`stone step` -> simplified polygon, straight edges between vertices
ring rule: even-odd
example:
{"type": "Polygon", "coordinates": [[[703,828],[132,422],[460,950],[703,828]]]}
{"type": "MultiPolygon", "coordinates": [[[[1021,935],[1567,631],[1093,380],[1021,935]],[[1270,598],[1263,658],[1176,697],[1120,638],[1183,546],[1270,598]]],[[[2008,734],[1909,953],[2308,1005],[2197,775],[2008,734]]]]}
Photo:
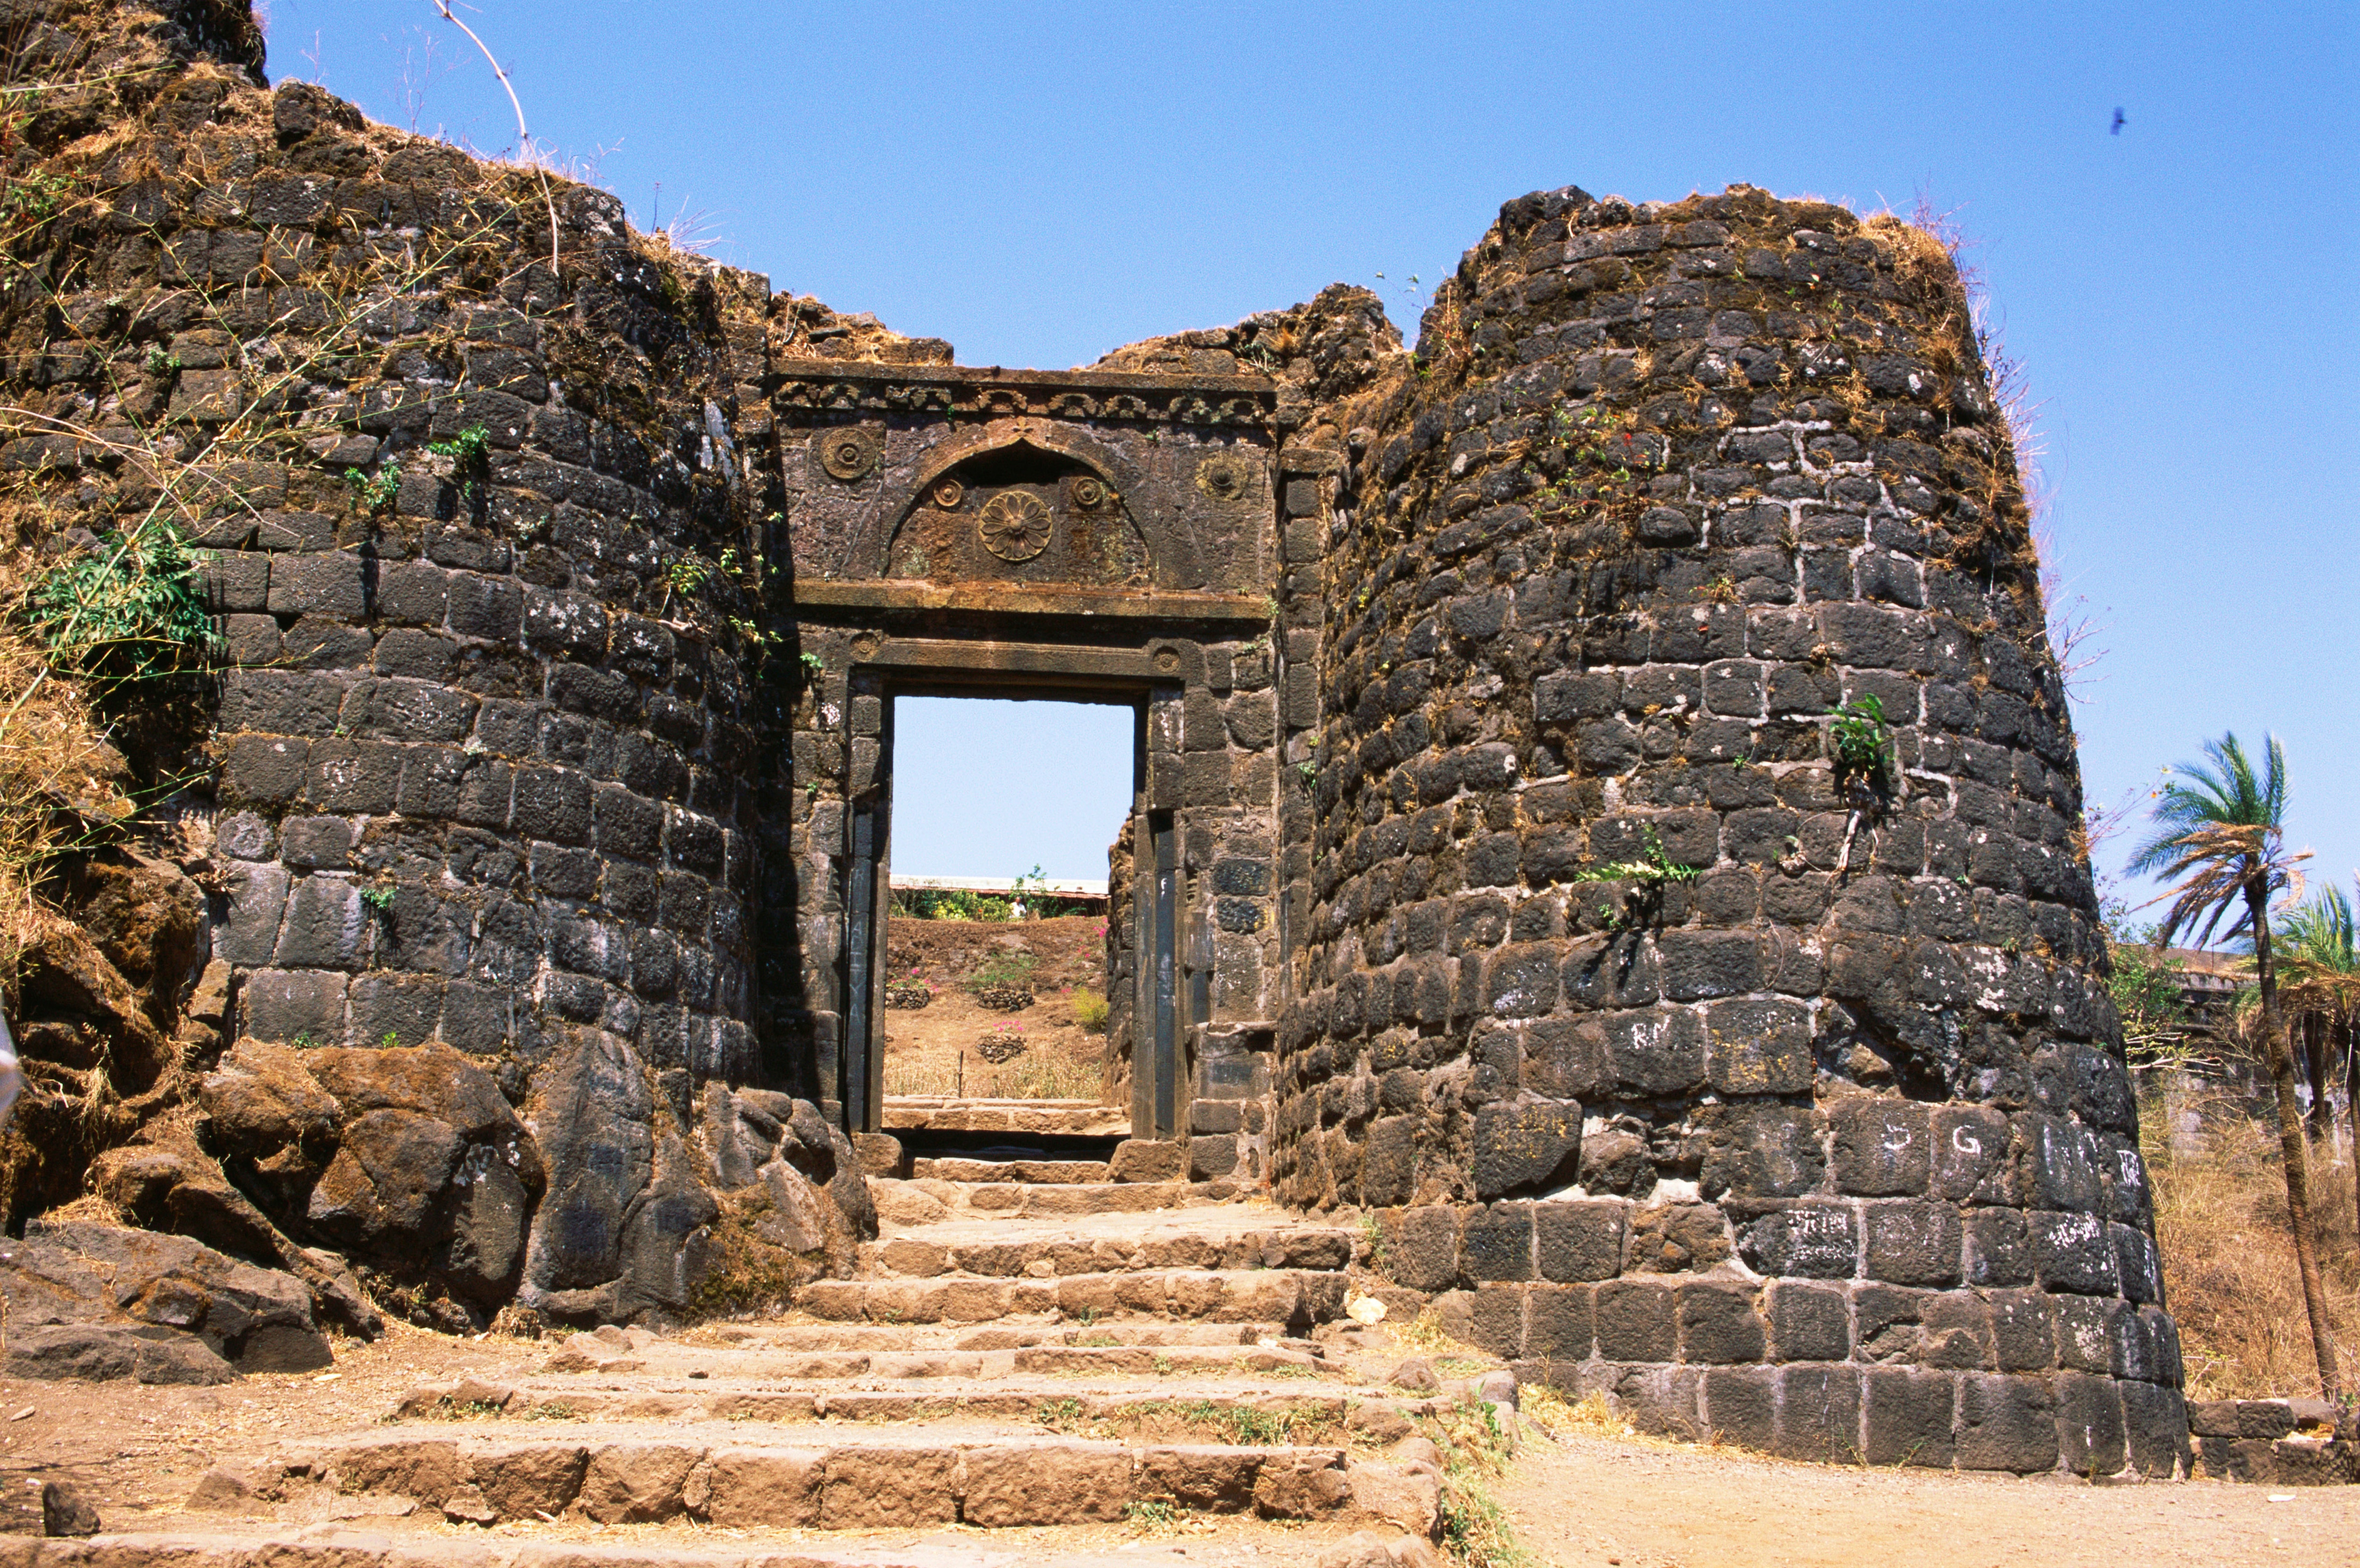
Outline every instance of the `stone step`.
{"type": "Polygon", "coordinates": [[[934,1179],[970,1183],[1094,1184],[1110,1181],[1110,1165],[1102,1160],[1036,1158],[997,1159],[977,1157],[919,1157],[911,1160],[911,1179],[934,1179]]]}
{"type": "Polygon", "coordinates": [[[1039,1345],[1094,1343],[1131,1345],[1239,1345],[1287,1337],[1285,1326],[1274,1323],[1131,1321],[1083,1326],[1052,1324],[965,1327],[955,1325],[839,1323],[766,1324],[716,1324],[694,1332],[695,1338],[668,1342],[649,1334],[650,1343],[710,1355],[716,1352],[701,1341],[708,1337],[725,1352],[800,1351],[804,1352],[862,1351],[911,1352],[931,1349],[1006,1351],[1039,1345]]]}
{"type": "Polygon", "coordinates": [[[1317,1348],[1298,1349],[1277,1344],[1225,1349],[1206,1347],[1170,1347],[1073,1344],[1023,1349],[1012,1353],[1012,1371],[1019,1374],[1051,1373],[1076,1376],[1170,1376],[1175,1373],[1229,1372],[1252,1375],[1349,1376],[1348,1369],[1328,1363],[1317,1348]]]}
{"type": "MultiPolygon", "coordinates": [[[[967,1348],[942,1344],[811,1350],[702,1352],[684,1348],[648,1354],[594,1357],[564,1346],[539,1368],[543,1375],[584,1374],[683,1378],[702,1381],[795,1383],[866,1378],[998,1378],[1030,1370],[1084,1370],[1096,1367],[1167,1374],[1175,1368],[1233,1370],[1258,1374],[1285,1367],[1293,1376],[1316,1373],[1328,1365],[1322,1346],[1274,1333],[1207,1344],[1153,1343],[1148,1335],[1120,1336],[1109,1324],[1106,1332],[1077,1331],[1056,1343],[967,1348]]],[[[545,1379],[552,1389],[568,1386],[565,1376],[545,1379]]]]}
{"type": "Polygon", "coordinates": [[[881,1129],[894,1135],[928,1132],[997,1133],[1122,1138],[1131,1135],[1131,1117],[1126,1108],[1083,1101],[1021,1101],[888,1095],[881,1109],[881,1129]]]}
{"type": "Polygon", "coordinates": [[[1241,1433],[1271,1431],[1337,1439],[1349,1428],[1393,1426],[1371,1413],[1382,1408],[1407,1420],[1432,1414],[1436,1401],[1372,1390],[1367,1398],[1273,1382],[1292,1363],[1272,1357],[1258,1376],[1236,1364],[1173,1365],[1169,1376],[1158,1373],[1151,1351],[1118,1351],[1117,1355],[1148,1358],[1136,1371],[1104,1362],[1049,1365],[996,1381],[961,1379],[954,1370],[937,1372],[943,1387],[869,1387],[891,1374],[881,1369],[853,1388],[793,1389],[759,1379],[616,1387],[531,1379],[510,1385],[467,1382],[422,1385],[407,1392],[388,1420],[478,1423],[527,1420],[588,1423],[910,1420],[935,1423],[1106,1424],[1117,1437],[1178,1420],[1236,1442],[1241,1433]]]}
{"type": "Polygon", "coordinates": [[[1296,1332],[1338,1317],[1344,1306],[1345,1276],[1336,1272],[1288,1269],[1141,1268],[1134,1271],[1015,1278],[963,1277],[814,1281],[803,1288],[796,1302],[799,1312],[831,1321],[899,1323],[980,1322],[1054,1312],[1087,1327],[1100,1318],[1140,1318],[1283,1323],[1296,1332]]]}
{"type": "Polygon", "coordinates": [[[946,1275],[1038,1278],[1177,1268],[1223,1270],[1266,1268],[1338,1272],[1351,1266],[1357,1237],[1351,1231],[1301,1227],[1240,1230],[1226,1234],[1192,1230],[1095,1236],[1075,1234],[1069,1227],[1057,1227],[1033,1238],[1011,1239],[1007,1226],[967,1223],[917,1228],[861,1249],[863,1273],[927,1279],[946,1275]]]}
{"type": "Polygon", "coordinates": [[[571,1510],[606,1526],[690,1519],[721,1528],[859,1530],[966,1525],[989,1529],[1119,1522],[1143,1502],[1209,1514],[1386,1525],[1431,1539],[1439,1528],[1437,1481],[1430,1467],[1351,1460],[1344,1444],[1136,1443],[1046,1434],[967,1436],[923,1426],[815,1431],[808,1442],[749,1442],[741,1427],[664,1425],[638,1435],[542,1422],[498,1422],[428,1436],[408,1431],[361,1435],[209,1471],[188,1500],[189,1508],[261,1509],[323,1494],[409,1499],[449,1518],[480,1523],[557,1519],[571,1510]]]}
{"type": "Polygon", "coordinates": [[[1083,1181],[961,1180],[871,1178],[870,1186],[881,1219],[889,1224],[925,1223],[947,1218],[1067,1218],[1106,1214],[1132,1214],[1225,1205],[1246,1195],[1247,1189],[1232,1180],[1125,1182],[1104,1179],[1083,1181]]]}
{"type": "MultiPolygon", "coordinates": [[[[245,1568],[267,1563],[273,1568],[1005,1568],[1011,1559],[1005,1543],[978,1541],[959,1526],[907,1541],[880,1543],[868,1537],[833,1542],[801,1531],[766,1541],[718,1537],[707,1529],[644,1528],[620,1544],[587,1533],[604,1526],[511,1526],[474,1538],[451,1531],[441,1514],[419,1513],[409,1519],[369,1518],[365,1526],[329,1523],[292,1530],[245,1523],[174,1530],[104,1534],[88,1540],[18,1538],[8,1554],[13,1568],[245,1568]]],[[[1393,1530],[1240,1523],[1224,1532],[1241,1540],[1260,1568],[1307,1568],[1332,1560],[1408,1568],[1440,1568],[1443,1560],[1429,1541],[1393,1530]]],[[[1142,1539],[1109,1548],[1101,1527],[1071,1531],[1040,1530],[1025,1537],[1025,1568],[1137,1568],[1143,1558],[1196,1562],[1206,1543],[1192,1535],[1187,1548],[1142,1539]]]]}

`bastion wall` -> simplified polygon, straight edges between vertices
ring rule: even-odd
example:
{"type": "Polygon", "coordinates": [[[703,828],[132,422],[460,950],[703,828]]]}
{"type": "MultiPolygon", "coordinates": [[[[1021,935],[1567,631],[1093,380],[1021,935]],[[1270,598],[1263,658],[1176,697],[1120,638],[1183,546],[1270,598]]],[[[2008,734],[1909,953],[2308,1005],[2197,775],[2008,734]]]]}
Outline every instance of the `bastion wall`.
{"type": "Polygon", "coordinates": [[[2149,1199],[2081,828],[2081,782],[2014,464],[1948,257],[1922,232],[1745,189],[1645,208],[1564,190],[1514,200],[1427,311],[1415,375],[1356,410],[1328,561],[1312,903],[1281,1038],[1273,1183],[1286,1202],[1376,1209],[1393,1277],[1436,1299],[1456,1332],[1570,1391],[1604,1389],[1658,1425],[1797,1453],[2012,1470],[2171,1468],[2183,1442],[2179,1343],[2162,1304],[2149,1199]],[[1841,770],[1832,708],[1873,697],[1892,727],[1883,770],[1841,770]]]}

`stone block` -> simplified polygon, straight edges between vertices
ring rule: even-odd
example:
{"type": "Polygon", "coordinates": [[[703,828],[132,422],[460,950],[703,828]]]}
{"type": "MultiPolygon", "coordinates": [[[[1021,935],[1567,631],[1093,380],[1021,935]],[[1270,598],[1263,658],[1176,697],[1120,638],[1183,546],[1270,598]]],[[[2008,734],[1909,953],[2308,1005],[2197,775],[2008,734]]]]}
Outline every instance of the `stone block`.
{"type": "Polygon", "coordinates": [[[1524,1341],[1524,1289],[1511,1285],[1487,1284],[1471,1290],[1450,1291],[1438,1296],[1431,1305],[1437,1323],[1447,1335],[1506,1360],[1520,1354],[1524,1341]]]}
{"type": "Polygon", "coordinates": [[[1193,1136],[1187,1141],[1190,1179],[1201,1181],[1227,1176],[1236,1169],[1239,1162],[1238,1141],[1234,1135],[1193,1136]]]}
{"type": "Polygon", "coordinates": [[[1131,1453],[1118,1446],[1085,1443],[1056,1444],[994,1444],[969,1450],[966,1455],[962,1518],[967,1525],[992,1528],[1087,1524],[1121,1519],[1132,1498],[1131,1453]]]}
{"type": "Polygon", "coordinates": [[[2034,1212],[2026,1216],[2035,1267],[2041,1283],[2050,1290],[2107,1296],[2117,1294],[2121,1285],[2116,1257],[2104,1223],[2092,1213],[2034,1212]]]}
{"type": "Polygon", "coordinates": [[[1599,1286],[1595,1300],[1598,1354],[1603,1360],[1631,1363],[1668,1363],[1677,1356],[1678,1339],[1673,1287],[1661,1282],[1617,1279],[1599,1286]]]}
{"type": "Polygon", "coordinates": [[[311,743],[304,780],[305,797],[315,807],[324,811],[376,815],[394,809],[404,758],[403,748],[380,742],[326,740],[311,743]]]}
{"type": "Polygon", "coordinates": [[[1665,996],[1677,1002],[1732,996],[1755,989],[1762,981],[1762,954],[1759,939],[1750,933],[1706,929],[1667,931],[1658,939],[1665,996]]]}
{"type": "Polygon", "coordinates": [[[1595,1291],[1587,1285],[1544,1285],[1535,1287],[1528,1295],[1523,1354],[1526,1359],[1554,1364],[1578,1364],[1589,1360],[1595,1343],[1595,1291]]]}
{"type": "Polygon", "coordinates": [[[1491,1199],[1519,1192],[1541,1193],[1572,1183],[1578,1174],[1582,1123],[1581,1106],[1570,1101],[1527,1101],[1511,1104],[1485,1106],[1478,1113],[1475,1128],[1473,1174],[1478,1198],[1491,1199]]]}
{"type": "Polygon", "coordinates": [[[1630,1243],[1627,1266],[1631,1272],[1678,1273],[1709,1269],[1731,1255],[1731,1245],[1727,1223],[1721,1211],[1712,1205],[1698,1203],[1660,1203],[1635,1207],[1630,1213],[1630,1243]]]}
{"type": "Polygon", "coordinates": [[[680,1445],[629,1442],[611,1444],[592,1452],[577,1500],[585,1514],[602,1523],[646,1523],[673,1518],[684,1511],[683,1492],[691,1474],[703,1460],[702,1449],[680,1445]]]}
{"type": "Polygon", "coordinates": [[[1978,1374],[1963,1376],[1959,1387],[1956,1462],[1961,1469],[2033,1474],[2055,1469],[2060,1455],[2056,1405],[2043,1378],[1978,1374]]]}
{"type": "Polygon", "coordinates": [[[2032,1284],[2036,1274],[2034,1252],[2023,1212],[2015,1210],[1988,1208],[1971,1211],[1964,1219],[1964,1276],[1968,1284],[1983,1288],[2009,1288],[2032,1284]]]}
{"type": "Polygon", "coordinates": [[[1820,1189],[1825,1175],[1819,1124],[1809,1109],[1780,1103],[1743,1103],[1707,1108],[1697,1118],[1705,1135],[1699,1179],[1704,1195],[1714,1200],[1797,1197],[1820,1189]]]}
{"type": "Polygon", "coordinates": [[[1948,1468],[1954,1464],[1953,1423],[1956,1401],[1953,1378],[1950,1374],[1876,1367],[1863,1373],[1864,1462],[1873,1465],[1905,1465],[1948,1468]]]}
{"type": "Polygon", "coordinates": [[[1461,1234],[1462,1270],[1468,1278],[1478,1281],[1521,1281],[1535,1278],[1534,1205],[1524,1203],[1501,1203],[1468,1212],[1461,1234]]]}
{"type": "Polygon", "coordinates": [[[245,735],[231,740],[224,767],[223,791],[229,802],[262,806],[278,805],[296,798],[301,792],[309,769],[309,743],[301,740],[263,735],[245,735]]]}
{"type": "Polygon", "coordinates": [[[2117,1388],[2124,1409],[2130,1465],[2142,1475],[2158,1478],[2194,1475],[2193,1461],[2189,1443],[2190,1410],[2177,1389],[2143,1382],[2125,1381],[2117,1388]]]}
{"type": "Polygon", "coordinates": [[[2117,1383],[2113,1377],[2060,1372],[2056,1380],[2059,1440],[2063,1466],[2076,1474],[2091,1476],[2111,1476],[2121,1472],[2127,1461],[2127,1440],[2122,1398],[2117,1383]]]}
{"type": "Polygon", "coordinates": [[[588,1461],[588,1449],[574,1443],[503,1443],[470,1455],[469,1478],[497,1518],[503,1520],[531,1519],[542,1513],[560,1513],[575,1502],[588,1461]]]}
{"type": "Polygon", "coordinates": [[[1704,1028],[1692,1013],[1649,1010],[1612,1014],[1604,1021],[1607,1064],[1611,1080],[1625,1094],[1646,1096],[1688,1093],[1703,1084],[1705,1067],[1704,1028]]]}
{"type": "Polygon", "coordinates": [[[820,1497],[820,1528],[828,1530],[905,1528],[950,1523],[957,1519],[959,1455],[956,1450],[905,1447],[854,1447],[833,1450],[826,1460],[820,1497]]]}
{"type": "Polygon", "coordinates": [[[1777,1442],[1778,1388],[1776,1370],[1766,1366],[1715,1367],[1705,1374],[1702,1387],[1704,1426],[1713,1440],[1759,1451],[1772,1450],[1777,1442]]]}
{"type": "Polygon", "coordinates": [[[340,973],[311,970],[260,970],[246,975],[238,999],[240,1032],[266,1041],[331,1044],[344,1038],[346,977],[340,973]]]}
{"type": "Polygon", "coordinates": [[[1207,1446],[1177,1445],[1149,1448],[1141,1453],[1135,1486],[1139,1497],[1167,1500],[1183,1508],[1207,1513],[1240,1513],[1251,1507],[1264,1453],[1262,1450],[1207,1446]]]}
{"type": "Polygon", "coordinates": [[[1717,1002],[1706,1008],[1707,1070],[1714,1090],[1721,1094],[1796,1094],[1810,1089],[1814,1072],[1809,1014],[1802,1003],[1786,999],[1747,999],[1717,1002]]]}
{"type": "Polygon", "coordinates": [[[1314,1520],[1337,1517],[1350,1507],[1351,1491],[1340,1452],[1294,1449],[1273,1451],[1262,1460],[1254,1480],[1254,1510],[1264,1518],[1314,1520]]]}
{"type": "Polygon", "coordinates": [[[1961,1271],[1961,1224],[1957,1208],[1946,1202],[1902,1201],[1864,1204],[1862,1211],[1865,1234],[1867,1275],[1874,1279],[1906,1285],[1937,1287],[1958,1284],[1961,1271]]]}
{"type": "Polygon", "coordinates": [[[764,1448],[721,1448],[712,1453],[705,1519],[716,1527],[739,1529],[814,1528],[819,1522],[821,1497],[827,1456],[825,1450],[785,1450],[764,1448]]]}
{"type": "Polygon", "coordinates": [[[1916,1196],[1926,1192],[1930,1174],[1931,1124],[1926,1106],[1896,1097],[1859,1095],[1848,1098],[1830,1107],[1829,1121],[1833,1134],[1832,1168],[1839,1191],[1863,1196],[1916,1196]]]}
{"type": "Polygon", "coordinates": [[[1676,1300],[1680,1359],[1686,1363],[1723,1365],[1760,1362],[1766,1354],[1766,1343],[1763,1323],[1755,1309],[1755,1292],[1753,1287],[1730,1283],[1696,1281],[1677,1287],[1676,1300]]]}
{"type": "Polygon", "coordinates": [[[1536,1269],[1541,1278],[1560,1282],[1596,1281],[1615,1277],[1621,1271],[1625,1239],[1627,1205],[1609,1201],[1541,1202],[1532,1207],[1536,1269]]]}
{"type": "MultiPolygon", "coordinates": [[[[1439,1482],[1431,1470],[1355,1461],[1346,1467],[1349,1500],[1343,1516],[1354,1522],[1381,1523],[1405,1532],[1404,1540],[1421,1545],[1440,1533],[1441,1522],[1439,1482]]],[[[1389,1568],[1395,1559],[1388,1552],[1386,1562],[1389,1568]]]]}
{"type": "Polygon", "coordinates": [[[1860,1370],[1850,1365],[1790,1365],[1777,1369],[1778,1405],[1772,1449],[1783,1457],[1834,1464],[1861,1463],[1860,1415],[1862,1396],[1860,1370]]]}
{"type": "Polygon", "coordinates": [[[1855,1213],[1850,1206],[1827,1203],[1797,1203],[1773,1211],[1744,1223],[1738,1231],[1737,1255],[1757,1272],[1765,1275],[1825,1278],[1851,1278],[1858,1271],[1860,1241],[1855,1213]]]}
{"type": "Polygon", "coordinates": [[[1765,1293],[1770,1329],[1771,1352],[1781,1362],[1848,1360],[1852,1353],[1851,1309],[1848,1297],[1841,1286],[1806,1285],[1784,1280],[1772,1282],[1765,1293]]]}
{"type": "Polygon", "coordinates": [[[1407,1288],[1432,1292],[1455,1287],[1461,1276],[1459,1250],[1460,1214],[1448,1204],[1385,1212],[1382,1220],[1389,1267],[1393,1278],[1407,1288]]]}

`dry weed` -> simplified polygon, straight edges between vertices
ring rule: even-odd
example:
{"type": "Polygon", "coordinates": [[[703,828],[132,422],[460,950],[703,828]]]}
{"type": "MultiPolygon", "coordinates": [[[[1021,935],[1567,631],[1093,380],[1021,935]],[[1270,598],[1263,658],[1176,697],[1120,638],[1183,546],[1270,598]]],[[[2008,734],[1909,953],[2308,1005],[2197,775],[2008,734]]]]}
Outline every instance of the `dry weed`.
{"type": "MultiPolygon", "coordinates": [[[[135,810],[124,790],[125,761],[105,738],[77,682],[55,674],[44,652],[13,626],[0,625],[0,985],[12,989],[22,958],[57,916],[34,896],[43,872],[60,850],[90,836],[90,824],[122,821],[135,810]]],[[[0,604],[15,604],[20,597],[16,568],[0,561],[0,604]]]]}
{"type": "MultiPolygon", "coordinates": [[[[2151,1132],[2147,1150],[2168,1305],[2180,1329],[2191,1398],[2305,1397],[2317,1394],[2318,1381],[2289,1231],[2275,1130],[2241,1115],[2206,1122],[2203,1155],[2174,1158],[2163,1138],[2151,1132]]],[[[2356,1254],[2351,1164],[2333,1162],[2322,1152],[2311,1169],[2329,1310],[2347,1387],[2360,1360],[2360,1254],[2356,1254]]]]}
{"type": "Polygon", "coordinates": [[[1554,1440],[1577,1437],[1630,1441],[1639,1436],[1636,1427],[1601,1393],[1594,1391],[1568,1403],[1557,1390],[1543,1383],[1526,1383],[1519,1390],[1520,1414],[1554,1440]]]}

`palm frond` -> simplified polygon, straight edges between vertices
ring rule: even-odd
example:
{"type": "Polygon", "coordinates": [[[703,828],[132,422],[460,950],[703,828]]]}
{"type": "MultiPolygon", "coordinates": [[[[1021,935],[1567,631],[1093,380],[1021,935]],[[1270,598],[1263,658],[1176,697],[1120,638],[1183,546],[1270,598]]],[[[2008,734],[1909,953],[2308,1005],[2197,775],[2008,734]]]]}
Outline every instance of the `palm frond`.
{"type": "Polygon", "coordinates": [[[2288,854],[2282,849],[2283,821],[2288,795],[2284,749],[2276,736],[2267,736],[2260,771],[2233,731],[2202,746],[2206,762],[2180,763],[2158,792],[2150,814],[2158,830],[2135,851],[2127,868],[2135,874],[2155,874],[2171,886],[2151,903],[2169,903],[2158,938],[2167,944],[2181,932],[2192,933],[2199,946],[2210,945],[2216,935],[2251,939],[2252,911],[2248,894],[2258,883],[2265,904],[2280,904],[2300,897],[2304,882],[2299,864],[2311,851],[2288,854]]]}

